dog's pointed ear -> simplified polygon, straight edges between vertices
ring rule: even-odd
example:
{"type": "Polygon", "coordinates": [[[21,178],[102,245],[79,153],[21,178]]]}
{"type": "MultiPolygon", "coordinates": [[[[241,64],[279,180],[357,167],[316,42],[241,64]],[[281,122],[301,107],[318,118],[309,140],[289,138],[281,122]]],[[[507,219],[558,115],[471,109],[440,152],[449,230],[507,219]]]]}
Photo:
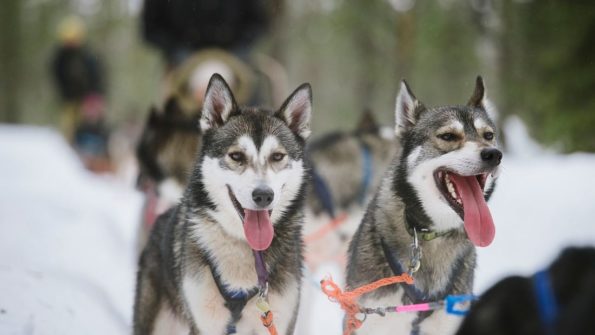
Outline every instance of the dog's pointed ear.
{"type": "Polygon", "coordinates": [[[487,90],[485,86],[484,82],[481,76],[477,76],[475,88],[473,93],[467,104],[469,107],[480,108],[485,110],[488,115],[493,119],[491,120],[496,120],[498,115],[495,107],[492,103],[487,97],[487,90]]]}
{"type": "Polygon", "coordinates": [[[275,114],[275,115],[284,121],[292,131],[303,139],[306,139],[311,133],[310,125],[312,109],[312,92],[310,84],[306,83],[299,86],[286,100],[281,107],[275,114]]]}
{"type": "Polygon", "coordinates": [[[378,131],[379,127],[375,116],[371,109],[367,108],[362,112],[356,128],[356,133],[375,133],[378,131]]]}
{"type": "Polygon", "coordinates": [[[221,75],[215,73],[211,78],[207,87],[201,115],[200,124],[201,130],[204,132],[212,128],[217,128],[225,124],[231,115],[238,109],[233,95],[230,88],[221,75]]]}
{"type": "Polygon", "coordinates": [[[164,111],[166,113],[164,113],[166,117],[171,117],[180,116],[184,114],[181,108],[177,98],[174,96],[170,96],[167,100],[165,104],[164,111]]]}
{"type": "Polygon", "coordinates": [[[486,96],[486,91],[485,87],[484,82],[481,76],[477,76],[475,88],[473,93],[467,104],[468,106],[472,107],[481,108],[485,108],[487,99],[486,96]]]}
{"type": "Polygon", "coordinates": [[[160,117],[158,109],[153,105],[152,105],[149,110],[149,115],[147,121],[147,125],[152,126],[153,126],[159,123],[160,121],[160,117]]]}
{"type": "Polygon", "coordinates": [[[422,105],[414,95],[405,80],[402,79],[399,92],[396,99],[395,116],[396,121],[395,132],[398,137],[403,133],[411,129],[415,125],[418,114],[418,109],[422,107],[422,105]]]}

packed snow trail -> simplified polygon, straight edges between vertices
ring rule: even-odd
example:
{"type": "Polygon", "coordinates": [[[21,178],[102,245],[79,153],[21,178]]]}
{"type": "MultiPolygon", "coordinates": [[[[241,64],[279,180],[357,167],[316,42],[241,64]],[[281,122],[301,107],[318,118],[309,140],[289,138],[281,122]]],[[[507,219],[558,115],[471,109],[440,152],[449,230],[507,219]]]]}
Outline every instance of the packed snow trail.
{"type": "MultiPolygon", "coordinates": [[[[56,132],[47,129],[32,127],[0,126],[0,287],[0,334],[130,334],[135,278],[135,237],[142,199],[132,188],[110,178],[97,176],[85,171],[74,153],[56,132]]],[[[514,273],[528,275],[544,267],[567,245],[595,245],[595,177],[595,154],[557,155],[539,150],[535,144],[514,142],[523,138],[521,133],[507,138],[514,148],[532,148],[526,152],[505,153],[503,167],[496,191],[489,203],[496,227],[496,238],[488,248],[479,248],[478,268],[476,272],[476,292],[480,293],[504,276],[514,273]]],[[[339,282],[343,281],[336,266],[328,263],[304,281],[314,292],[311,329],[302,330],[304,334],[341,334],[341,313],[338,306],[330,302],[315,286],[322,277],[330,273],[339,282]]]]}

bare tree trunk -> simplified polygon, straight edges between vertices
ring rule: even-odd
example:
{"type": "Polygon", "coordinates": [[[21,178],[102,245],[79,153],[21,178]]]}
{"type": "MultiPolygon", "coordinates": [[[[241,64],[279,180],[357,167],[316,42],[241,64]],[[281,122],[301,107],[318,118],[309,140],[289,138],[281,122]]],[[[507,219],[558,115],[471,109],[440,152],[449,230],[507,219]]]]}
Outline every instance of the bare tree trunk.
{"type": "Polygon", "coordinates": [[[406,79],[411,77],[411,70],[414,66],[415,38],[415,18],[413,10],[410,10],[406,12],[397,14],[396,26],[397,52],[395,56],[397,64],[396,70],[398,71],[395,78],[400,79],[406,79]]]}
{"type": "Polygon", "coordinates": [[[14,123],[20,121],[20,108],[19,99],[21,83],[21,36],[21,28],[22,0],[3,0],[2,10],[0,10],[0,121],[14,123]]]}

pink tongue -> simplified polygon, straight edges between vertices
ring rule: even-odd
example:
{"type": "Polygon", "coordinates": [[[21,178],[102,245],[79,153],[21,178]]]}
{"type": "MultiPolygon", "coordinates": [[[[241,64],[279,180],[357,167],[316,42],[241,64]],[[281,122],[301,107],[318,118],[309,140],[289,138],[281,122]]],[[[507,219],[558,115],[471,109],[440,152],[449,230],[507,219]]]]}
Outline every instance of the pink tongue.
{"type": "Polygon", "coordinates": [[[464,211],[464,226],[468,237],[474,245],[482,247],[488,246],[493,241],[495,234],[495,228],[491,215],[484,198],[483,192],[476,177],[474,176],[462,176],[450,173],[449,175],[462,199],[464,211]]]}
{"type": "Polygon", "coordinates": [[[244,232],[249,245],[254,250],[260,251],[265,250],[271,245],[274,234],[274,230],[270,219],[268,210],[254,210],[244,209],[245,216],[244,219],[244,232]]]}

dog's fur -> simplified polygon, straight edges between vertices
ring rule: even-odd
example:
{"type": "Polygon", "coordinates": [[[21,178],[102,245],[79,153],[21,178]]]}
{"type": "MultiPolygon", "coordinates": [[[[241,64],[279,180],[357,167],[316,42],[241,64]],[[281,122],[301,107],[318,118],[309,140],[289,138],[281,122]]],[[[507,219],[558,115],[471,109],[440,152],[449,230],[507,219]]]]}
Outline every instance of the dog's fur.
{"type": "MultiPolygon", "coordinates": [[[[214,274],[218,275],[222,284],[230,290],[248,292],[258,285],[252,250],[243,232],[242,221],[237,204],[246,209],[254,210],[257,206],[250,196],[255,188],[264,184],[274,191],[274,198],[269,206],[274,233],[272,244],[263,254],[269,273],[269,301],[274,314],[276,327],[280,334],[292,334],[298,310],[302,269],[302,209],[305,191],[305,170],[303,159],[305,140],[310,131],[311,91],[308,84],[301,85],[276,113],[256,108],[238,108],[229,87],[219,75],[214,75],[208,86],[200,122],[203,133],[203,145],[187,189],[180,204],[159,218],[140,260],[134,314],[134,334],[172,334],[172,328],[183,334],[224,334],[232,313],[224,305],[225,301],[216,284],[214,274]],[[241,154],[242,160],[238,161],[237,153],[241,154]]],[[[238,334],[266,334],[267,330],[262,326],[253,296],[247,303],[236,326],[238,334]]]]}
{"type": "MultiPolygon", "coordinates": [[[[379,127],[371,111],[366,110],[362,115],[355,130],[348,132],[331,132],[311,141],[307,148],[307,155],[312,167],[323,182],[329,193],[335,216],[347,215],[347,219],[340,224],[334,231],[308,243],[308,266],[314,271],[318,263],[326,261],[334,261],[345,258],[348,243],[361,221],[367,202],[371,199],[392,159],[395,149],[395,141],[392,131],[379,127]],[[368,158],[364,158],[364,147],[367,152],[368,158]]],[[[305,235],[314,234],[332,219],[328,210],[323,205],[323,199],[314,191],[313,179],[309,186],[306,207],[306,218],[305,235]]]]}
{"type": "MultiPolygon", "coordinates": [[[[429,241],[419,240],[422,251],[421,268],[414,274],[415,286],[430,301],[443,300],[447,294],[471,294],[476,260],[475,249],[465,233],[462,216],[449,203],[439,188],[435,174],[438,169],[445,169],[467,176],[490,173],[484,189],[486,200],[493,189],[501,154],[495,163],[489,166],[480,157],[483,148],[496,148],[496,138],[488,139],[495,133],[495,126],[490,119],[482,80],[479,76],[475,91],[468,105],[427,108],[415,98],[407,84],[403,81],[396,101],[396,132],[401,144],[401,151],[387,172],[375,197],[369,205],[363,220],[350,245],[347,276],[347,286],[352,289],[394,275],[383,249],[383,242],[406,271],[410,260],[412,238],[407,228],[426,229],[447,234],[429,241]]],[[[457,330],[458,318],[449,316],[442,310],[431,313],[408,313],[390,314],[385,317],[369,315],[357,334],[409,334],[417,323],[421,334],[449,334],[457,330]]],[[[393,305],[411,304],[412,300],[401,285],[396,284],[379,289],[362,297],[359,304],[373,308],[393,305]]]]}
{"type": "Polygon", "coordinates": [[[163,188],[165,183],[172,183],[177,190],[176,202],[182,194],[187,184],[197,155],[201,140],[199,124],[200,112],[186,112],[181,109],[176,98],[172,97],[166,103],[162,112],[155,107],[151,108],[144,128],[137,146],[137,159],[139,163],[139,184],[145,179],[149,179],[163,188]]]}
{"type": "MultiPolygon", "coordinates": [[[[500,334],[515,335],[536,335],[547,334],[547,327],[540,319],[533,278],[515,276],[503,279],[483,294],[477,303],[473,305],[469,313],[462,323],[457,335],[496,335],[500,334]]],[[[574,247],[565,249],[548,269],[552,291],[556,299],[559,312],[553,326],[552,334],[580,335],[592,333],[595,328],[595,269],[595,249],[591,247],[580,248],[574,247]]]]}
{"type": "Polygon", "coordinates": [[[137,187],[146,193],[146,202],[138,232],[137,247],[140,253],[146,244],[155,216],[163,213],[179,201],[188,182],[201,142],[201,132],[198,124],[201,112],[187,112],[182,110],[178,103],[176,98],[172,97],[167,100],[162,112],[153,106],[150,110],[145,126],[137,144],[136,153],[139,169],[137,187]]]}
{"type": "MultiPolygon", "coordinates": [[[[396,146],[392,127],[380,127],[371,110],[365,110],[352,131],[337,131],[325,134],[310,141],[306,149],[311,166],[323,181],[328,189],[334,211],[336,216],[346,215],[346,219],[332,230],[321,236],[317,232],[331,222],[331,216],[327,209],[322,207],[322,199],[314,190],[314,179],[308,186],[304,232],[306,240],[305,257],[308,270],[314,277],[321,264],[337,264],[341,271],[340,277],[344,272],[348,243],[355,232],[363,216],[367,202],[371,199],[394,155],[396,146]],[[368,160],[364,159],[363,146],[367,146],[368,160]],[[368,172],[370,176],[363,176],[368,172]]],[[[302,305],[297,330],[301,334],[309,334],[313,297],[320,289],[313,285],[304,285],[302,292],[302,305]]],[[[308,278],[313,282],[318,282],[320,278],[308,278]]]]}
{"type": "MultiPolygon", "coordinates": [[[[391,161],[395,151],[395,143],[393,133],[387,134],[377,123],[371,111],[366,110],[362,115],[355,130],[350,132],[332,132],[311,141],[307,148],[307,154],[317,172],[326,183],[331,194],[334,207],[338,212],[350,212],[353,207],[365,208],[365,204],[360,203],[360,193],[364,176],[362,146],[366,146],[370,154],[372,180],[366,188],[364,197],[367,201],[374,193],[391,161]]],[[[314,215],[319,215],[324,212],[319,199],[310,186],[307,205],[314,215]]]]}

